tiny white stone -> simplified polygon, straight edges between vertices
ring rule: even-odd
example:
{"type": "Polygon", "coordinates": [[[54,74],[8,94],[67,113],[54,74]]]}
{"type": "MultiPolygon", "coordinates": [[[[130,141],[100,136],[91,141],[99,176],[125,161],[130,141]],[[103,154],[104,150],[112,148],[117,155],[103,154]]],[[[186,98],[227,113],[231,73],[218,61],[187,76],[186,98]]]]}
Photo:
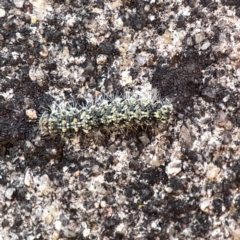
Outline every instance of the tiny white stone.
{"type": "Polygon", "coordinates": [[[136,60],[139,66],[140,66],[144,65],[147,61],[148,60],[147,56],[139,55],[136,57],[136,60]]]}
{"type": "Polygon", "coordinates": [[[122,76],[121,80],[121,84],[122,86],[126,86],[127,84],[131,84],[132,82],[132,77],[129,72],[130,71],[123,71],[121,75],[122,76]]]}
{"type": "Polygon", "coordinates": [[[210,45],[211,45],[209,41],[206,41],[206,43],[205,41],[201,47],[202,50],[204,50],[208,49],[210,45]]]}
{"type": "Polygon", "coordinates": [[[160,159],[159,161],[159,156],[158,158],[155,154],[151,162],[152,167],[156,168],[160,166],[161,164],[160,159]]]}
{"type": "Polygon", "coordinates": [[[46,46],[44,45],[42,45],[42,51],[39,52],[39,53],[41,56],[46,58],[48,55],[48,50],[46,46]]]}
{"type": "Polygon", "coordinates": [[[154,229],[156,229],[157,228],[157,224],[154,220],[151,224],[151,228],[154,229]]]}
{"type": "Polygon", "coordinates": [[[217,228],[213,230],[212,233],[212,237],[217,238],[215,237],[220,237],[220,235],[222,232],[220,228],[217,228]]]}
{"type": "Polygon", "coordinates": [[[106,201],[101,201],[100,204],[102,208],[105,208],[107,204],[106,205],[106,201]]]}
{"type": "Polygon", "coordinates": [[[5,192],[5,197],[10,200],[12,199],[12,196],[15,190],[15,188],[8,188],[5,192]]]}
{"type": "Polygon", "coordinates": [[[16,7],[18,8],[22,8],[25,0],[15,0],[13,1],[16,7]]]}
{"type": "Polygon", "coordinates": [[[207,168],[207,170],[206,177],[211,180],[212,180],[216,179],[220,171],[220,168],[219,168],[215,165],[211,163],[210,163],[207,168]]]}
{"type": "Polygon", "coordinates": [[[46,175],[41,176],[39,180],[38,180],[36,184],[38,184],[38,185],[37,189],[40,195],[45,195],[49,194],[50,191],[51,193],[50,180],[48,176],[49,175],[44,174],[46,175]]]}
{"type": "Polygon", "coordinates": [[[48,207],[48,212],[51,213],[51,214],[55,220],[58,216],[58,212],[55,206],[53,205],[52,205],[48,207]]]}
{"type": "Polygon", "coordinates": [[[32,173],[30,169],[29,168],[26,172],[24,180],[24,184],[29,187],[33,184],[33,180],[32,173]]]}
{"type": "Polygon", "coordinates": [[[205,38],[205,37],[204,33],[199,33],[195,35],[195,42],[198,44],[204,40],[205,38]]]}
{"type": "Polygon", "coordinates": [[[166,172],[168,176],[174,176],[178,174],[181,170],[182,166],[182,161],[178,159],[172,159],[172,161],[170,162],[166,168],[166,172]]]}
{"type": "Polygon", "coordinates": [[[183,230],[182,233],[183,235],[191,237],[190,236],[192,235],[192,231],[191,228],[187,228],[183,230]]]}
{"type": "Polygon", "coordinates": [[[75,22],[76,22],[74,18],[70,18],[72,19],[68,19],[66,23],[68,27],[73,27],[75,22]]]}
{"type": "Polygon", "coordinates": [[[207,199],[203,200],[200,204],[200,209],[204,212],[208,213],[209,212],[209,208],[211,203],[211,200],[207,199]]]}
{"type": "Polygon", "coordinates": [[[95,174],[99,173],[99,166],[98,165],[94,165],[92,168],[93,173],[95,174]]]}
{"type": "Polygon", "coordinates": [[[55,230],[60,231],[62,226],[62,222],[60,220],[56,220],[54,223],[54,226],[55,230]]]}
{"type": "Polygon", "coordinates": [[[150,14],[148,17],[149,20],[151,21],[155,20],[155,16],[150,14]]]}
{"type": "Polygon", "coordinates": [[[107,56],[102,54],[101,54],[97,56],[97,64],[105,64],[107,60],[107,56]]]}
{"type": "Polygon", "coordinates": [[[4,17],[6,15],[6,11],[4,9],[0,9],[0,18],[4,17]]]}
{"type": "Polygon", "coordinates": [[[83,237],[85,238],[89,236],[91,232],[89,228],[85,229],[83,231],[83,237]]]}
{"type": "Polygon", "coordinates": [[[64,227],[63,232],[64,237],[69,238],[75,238],[76,236],[76,231],[71,229],[65,228],[64,227]]]}
{"type": "Polygon", "coordinates": [[[37,115],[36,110],[32,109],[27,109],[26,111],[26,115],[31,119],[37,119],[37,115]]]}
{"type": "Polygon", "coordinates": [[[99,208],[100,204],[97,202],[95,203],[94,204],[95,208],[99,208]]]}
{"type": "Polygon", "coordinates": [[[173,192],[173,189],[170,187],[165,187],[164,190],[165,192],[169,193],[173,192]]]}
{"type": "Polygon", "coordinates": [[[144,11],[147,11],[147,13],[150,9],[150,5],[145,5],[144,7],[144,11]]]}
{"type": "Polygon", "coordinates": [[[209,139],[211,135],[211,133],[207,132],[205,132],[201,137],[201,141],[204,143],[209,140],[209,139]]]}
{"type": "Polygon", "coordinates": [[[24,40],[24,38],[22,34],[18,32],[17,31],[16,36],[17,40],[19,41],[24,40]]]}
{"type": "Polygon", "coordinates": [[[17,60],[18,59],[20,55],[19,52],[14,51],[10,54],[12,54],[13,59],[17,60]]]}
{"type": "Polygon", "coordinates": [[[35,237],[31,235],[32,236],[28,236],[27,239],[28,240],[34,240],[35,238],[35,237]]]}
{"type": "Polygon", "coordinates": [[[59,238],[59,233],[58,232],[54,232],[51,237],[51,240],[58,240],[59,238]]]}
{"type": "Polygon", "coordinates": [[[126,232],[126,227],[124,223],[120,223],[116,228],[116,231],[122,233],[126,232]]]}
{"type": "Polygon", "coordinates": [[[19,238],[19,236],[12,232],[11,233],[11,238],[0,238],[0,240],[10,239],[13,240],[18,240],[19,238]]]}
{"type": "Polygon", "coordinates": [[[40,218],[42,215],[42,207],[41,209],[40,207],[36,209],[35,214],[37,218],[40,218]]]}

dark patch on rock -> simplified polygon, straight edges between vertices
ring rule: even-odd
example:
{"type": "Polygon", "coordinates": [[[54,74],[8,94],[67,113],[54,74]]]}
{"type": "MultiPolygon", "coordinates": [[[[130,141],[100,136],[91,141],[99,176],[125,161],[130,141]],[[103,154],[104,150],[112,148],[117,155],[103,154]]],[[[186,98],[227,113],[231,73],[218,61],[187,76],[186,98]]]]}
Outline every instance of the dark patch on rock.
{"type": "Polygon", "coordinates": [[[104,177],[104,178],[106,182],[113,182],[114,180],[115,171],[111,172],[107,172],[104,177]]]}
{"type": "Polygon", "coordinates": [[[18,233],[22,231],[23,230],[19,227],[23,224],[23,222],[22,218],[20,214],[17,214],[15,217],[13,226],[12,226],[11,230],[14,232],[18,233]]]}
{"type": "Polygon", "coordinates": [[[213,208],[213,211],[218,214],[221,214],[222,212],[222,205],[223,203],[221,199],[214,199],[212,204],[213,208]]]}
{"type": "Polygon", "coordinates": [[[104,54],[109,55],[113,53],[113,51],[116,51],[114,46],[111,42],[105,41],[106,42],[101,42],[99,46],[99,54],[104,54]]]}
{"type": "Polygon", "coordinates": [[[217,10],[218,4],[217,2],[213,2],[212,0],[200,0],[200,4],[204,7],[208,8],[210,11],[214,11],[217,10]]]}
{"type": "Polygon", "coordinates": [[[234,201],[234,205],[238,212],[240,212],[240,196],[236,197],[236,199],[234,201]]]}
{"type": "Polygon", "coordinates": [[[178,191],[186,191],[188,188],[188,183],[182,179],[177,178],[179,177],[174,177],[170,179],[169,180],[169,185],[173,190],[173,194],[177,194],[178,191]]]}
{"type": "Polygon", "coordinates": [[[28,191],[25,187],[20,187],[18,188],[17,188],[15,193],[14,196],[17,201],[25,201],[26,199],[26,197],[25,197],[28,191]]]}
{"type": "Polygon", "coordinates": [[[7,174],[2,170],[0,172],[0,184],[2,185],[6,185],[8,182],[7,174]]]}
{"type": "Polygon", "coordinates": [[[180,98],[183,97],[192,97],[200,94],[203,84],[202,79],[202,73],[201,71],[214,62],[211,60],[209,54],[200,55],[194,50],[189,50],[185,53],[179,54],[178,56],[174,56],[170,62],[169,66],[165,66],[161,63],[159,63],[151,81],[153,86],[159,89],[160,95],[163,97],[167,97],[176,96],[180,98]]]}
{"type": "Polygon", "coordinates": [[[184,16],[180,15],[176,24],[177,29],[178,28],[180,28],[184,29],[186,26],[186,18],[185,20],[184,16]]]}
{"type": "Polygon", "coordinates": [[[119,240],[124,240],[125,238],[124,234],[119,232],[116,232],[115,235],[114,239],[119,240]]]}
{"type": "Polygon", "coordinates": [[[9,221],[7,219],[3,219],[2,224],[3,229],[4,228],[9,226],[9,221]]]}
{"type": "Polygon", "coordinates": [[[240,17],[240,2],[237,0],[221,0],[221,3],[226,6],[233,7],[235,7],[235,10],[236,16],[240,17]]]}
{"type": "Polygon", "coordinates": [[[119,219],[118,219],[114,217],[110,217],[106,219],[105,219],[103,223],[103,224],[106,228],[107,229],[112,229],[116,227],[119,223],[119,219]]]}
{"type": "MultiPolygon", "coordinates": [[[[160,3],[158,3],[154,4],[154,7],[150,8],[151,14],[155,16],[155,20],[150,20],[148,17],[149,12],[144,10],[145,5],[146,5],[143,1],[139,0],[135,0],[129,1],[126,0],[124,6],[121,10],[123,16],[122,19],[125,25],[130,27],[134,29],[135,31],[139,31],[146,27],[150,28],[151,27],[155,27],[157,23],[161,22],[161,18],[158,16],[159,12],[163,11],[167,8],[169,3],[164,4],[160,3]],[[131,10],[136,9],[136,12],[131,10]]],[[[173,11],[177,11],[177,5],[173,5],[173,11]]]]}
{"type": "Polygon", "coordinates": [[[139,171],[143,166],[142,167],[143,164],[137,159],[134,160],[133,158],[132,160],[130,160],[129,164],[129,168],[135,171],[139,171]]]}
{"type": "Polygon", "coordinates": [[[126,197],[131,198],[137,193],[138,196],[139,196],[141,201],[145,201],[149,199],[153,195],[153,191],[150,186],[150,185],[139,182],[140,183],[134,183],[128,184],[125,188],[125,189],[124,193],[126,197]],[[134,193],[135,191],[136,193],[134,193]]]}
{"type": "Polygon", "coordinates": [[[144,213],[153,217],[153,216],[156,217],[159,215],[159,206],[157,205],[161,205],[156,202],[153,203],[152,201],[150,202],[143,207],[143,209],[144,213]]]}
{"type": "Polygon", "coordinates": [[[208,232],[210,227],[211,227],[210,221],[208,219],[208,215],[203,213],[198,213],[196,214],[196,218],[195,222],[192,222],[192,224],[191,228],[194,233],[194,236],[197,237],[204,237],[204,235],[208,232]]]}
{"type": "Polygon", "coordinates": [[[166,173],[157,169],[150,168],[143,172],[140,176],[140,180],[142,180],[147,181],[152,187],[155,184],[157,184],[161,182],[162,184],[166,184],[166,183],[168,179],[168,177],[166,173]]]}
{"type": "Polygon", "coordinates": [[[207,86],[202,89],[201,95],[205,101],[212,102],[218,102],[222,100],[228,93],[228,92],[224,87],[219,84],[218,83],[215,87],[211,87],[207,86]]]}

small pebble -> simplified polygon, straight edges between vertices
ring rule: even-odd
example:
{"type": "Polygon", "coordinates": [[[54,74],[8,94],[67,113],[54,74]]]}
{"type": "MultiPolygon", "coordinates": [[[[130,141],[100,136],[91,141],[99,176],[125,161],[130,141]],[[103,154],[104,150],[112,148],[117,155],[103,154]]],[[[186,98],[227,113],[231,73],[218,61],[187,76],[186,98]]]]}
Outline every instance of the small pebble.
{"type": "Polygon", "coordinates": [[[161,163],[158,157],[154,155],[154,156],[151,162],[152,167],[156,168],[160,166],[161,164],[161,163]]]}
{"type": "Polygon", "coordinates": [[[145,146],[150,143],[150,141],[148,137],[146,136],[148,135],[144,135],[138,138],[140,139],[140,140],[144,146],[145,146]]]}
{"type": "Polygon", "coordinates": [[[40,52],[39,53],[42,57],[46,58],[48,55],[48,50],[46,46],[44,45],[42,45],[42,48],[40,52]]]}
{"type": "Polygon", "coordinates": [[[92,231],[88,228],[86,229],[84,229],[83,232],[83,237],[85,238],[89,236],[91,232],[92,231]]]}
{"type": "Polygon", "coordinates": [[[28,169],[25,174],[24,183],[26,186],[30,187],[33,183],[33,178],[32,173],[30,169],[28,169]]]}
{"type": "Polygon", "coordinates": [[[121,80],[120,81],[122,86],[125,86],[129,84],[132,84],[132,77],[129,72],[130,71],[123,71],[121,75],[121,80]]]}
{"type": "Polygon", "coordinates": [[[220,168],[219,168],[215,165],[211,163],[210,163],[207,168],[207,171],[206,176],[209,180],[213,180],[212,181],[216,179],[220,171],[220,168]]]}
{"type": "Polygon", "coordinates": [[[206,42],[205,41],[201,47],[201,50],[205,50],[209,48],[211,44],[209,43],[211,42],[207,41],[206,42]]]}
{"type": "Polygon", "coordinates": [[[35,238],[35,237],[31,235],[27,237],[27,240],[34,240],[35,238]]]}
{"type": "Polygon", "coordinates": [[[142,66],[147,62],[148,58],[147,57],[142,55],[138,55],[135,59],[138,65],[138,66],[142,66]]]}
{"type": "Polygon", "coordinates": [[[0,9],[0,18],[2,18],[6,15],[6,11],[4,9],[0,9]]]}
{"type": "Polygon", "coordinates": [[[97,64],[101,64],[99,65],[104,64],[105,64],[107,60],[107,56],[102,54],[100,54],[99,56],[98,54],[97,60],[97,64]]]}
{"type": "Polygon", "coordinates": [[[204,199],[206,200],[201,201],[200,205],[199,205],[201,210],[204,212],[209,213],[210,209],[209,208],[211,204],[211,200],[208,199],[204,199]]]}
{"type": "Polygon", "coordinates": [[[168,176],[174,176],[178,174],[180,171],[181,173],[182,165],[182,161],[178,159],[172,159],[172,160],[168,165],[166,168],[166,172],[168,176]]]}
{"type": "Polygon", "coordinates": [[[22,8],[25,0],[13,0],[14,3],[17,8],[22,8]]]}
{"type": "Polygon", "coordinates": [[[13,195],[15,191],[15,188],[8,188],[5,192],[5,196],[7,199],[12,200],[13,195]]]}
{"type": "Polygon", "coordinates": [[[43,221],[48,224],[51,224],[53,220],[53,216],[49,213],[47,213],[43,215],[43,221]]]}
{"type": "Polygon", "coordinates": [[[100,204],[101,207],[104,208],[105,208],[107,204],[106,205],[106,201],[101,201],[100,204]]]}
{"type": "Polygon", "coordinates": [[[37,189],[39,194],[42,195],[46,195],[50,193],[51,191],[50,183],[50,179],[49,179],[48,175],[44,174],[46,175],[41,176],[39,180],[37,182],[37,189]]]}
{"type": "Polygon", "coordinates": [[[198,44],[204,40],[205,38],[205,37],[204,33],[199,33],[195,35],[195,42],[198,44]]]}
{"type": "Polygon", "coordinates": [[[62,222],[59,220],[57,220],[54,222],[54,226],[55,230],[60,231],[62,227],[62,222]]]}
{"type": "Polygon", "coordinates": [[[52,236],[51,235],[51,240],[58,240],[59,238],[59,233],[58,232],[54,232],[52,236]]]}
{"type": "Polygon", "coordinates": [[[64,227],[63,232],[64,237],[69,238],[75,238],[76,236],[76,231],[66,228],[65,229],[64,227]]]}
{"type": "Polygon", "coordinates": [[[223,112],[219,112],[216,122],[215,122],[218,127],[223,127],[224,129],[230,131],[228,130],[232,130],[233,126],[232,122],[228,119],[227,114],[223,112]]]}

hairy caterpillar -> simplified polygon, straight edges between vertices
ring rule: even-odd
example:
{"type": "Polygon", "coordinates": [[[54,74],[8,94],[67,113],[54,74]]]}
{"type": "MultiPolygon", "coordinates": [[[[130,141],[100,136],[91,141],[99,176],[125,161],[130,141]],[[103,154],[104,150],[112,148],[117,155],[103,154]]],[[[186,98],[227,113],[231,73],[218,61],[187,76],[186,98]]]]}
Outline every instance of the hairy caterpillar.
{"type": "Polygon", "coordinates": [[[44,113],[40,119],[39,123],[41,131],[43,135],[50,134],[50,135],[57,134],[70,134],[92,133],[99,130],[113,131],[117,129],[136,129],[143,126],[147,127],[156,124],[167,124],[171,119],[173,108],[171,104],[169,103],[147,98],[137,98],[131,97],[127,99],[125,98],[117,97],[111,100],[103,99],[91,104],[86,104],[86,106],[77,107],[70,104],[66,107],[62,107],[55,104],[51,109],[51,113],[44,113]]]}

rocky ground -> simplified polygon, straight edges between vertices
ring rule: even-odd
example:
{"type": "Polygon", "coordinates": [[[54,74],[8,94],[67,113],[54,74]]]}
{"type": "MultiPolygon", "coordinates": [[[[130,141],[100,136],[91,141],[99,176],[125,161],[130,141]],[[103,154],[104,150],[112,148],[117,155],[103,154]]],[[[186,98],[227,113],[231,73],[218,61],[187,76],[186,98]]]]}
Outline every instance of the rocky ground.
{"type": "Polygon", "coordinates": [[[53,239],[142,239],[240,239],[239,219],[240,215],[240,110],[239,106],[240,86],[240,2],[235,0],[107,0],[0,0],[0,239],[53,239]],[[44,111],[50,111],[51,104],[71,101],[78,102],[93,98],[93,93],[110,94],[150,94],[155,91],[164,100],[172,103],[174,110],[172,123],[159,131],[122,131],[118,129],[107,136],[98,133],[70,138],[59,136],[41,136],[38,122],[44,111]]]}

